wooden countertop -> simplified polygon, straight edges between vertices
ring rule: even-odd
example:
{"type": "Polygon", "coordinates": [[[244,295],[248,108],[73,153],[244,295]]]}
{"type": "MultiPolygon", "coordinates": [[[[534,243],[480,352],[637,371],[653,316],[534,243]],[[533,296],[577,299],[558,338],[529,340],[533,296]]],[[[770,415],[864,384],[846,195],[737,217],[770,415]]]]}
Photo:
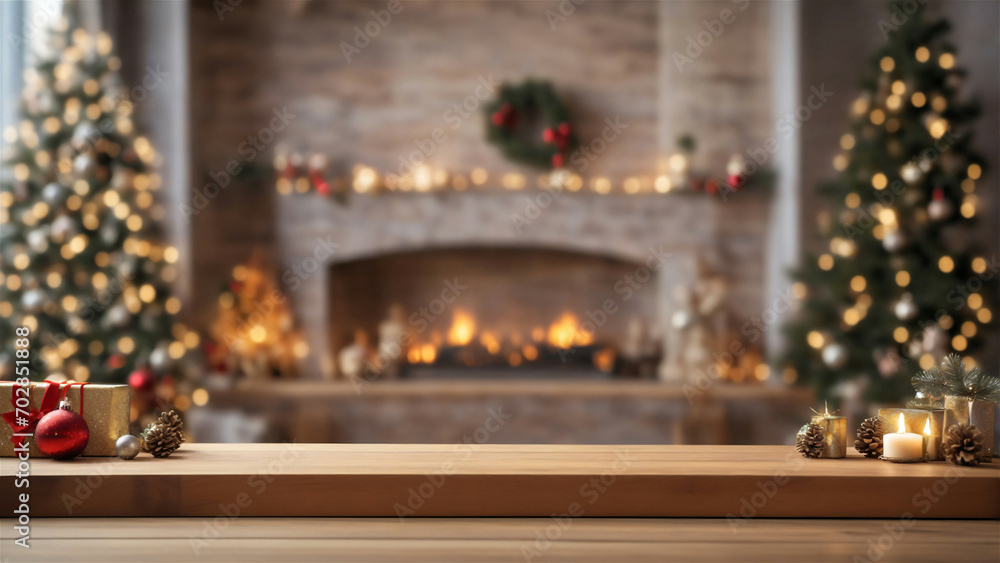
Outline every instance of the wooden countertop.
{"type": "Polygon", "coordinates": [[[414,519],[401,523],[398,519],[264,518],[238,518],[219,521],[197,518],[113,519],[32,519],[31,550],[14,546],[13,520],[0,520],[0,550],[9,561],[168,562],[378,561],[490,563],[609,562],[821,562],[876,561],[880,563],[985,562],[1000,562],[1000,523],[993,521],[958,521],[920,520],[901,524],[899,520],[806,520],[758,519],[734,531],[725,519],[613,519],[583,518],[558,526],[552,518],[518,519],[414,519]]]}
{"type": "MultiPolygon", "coordinates": [[[[34,516],[178,516],[211,517],[237,502],[241,516],[412,517],[543,517],[576,510],[589,517],[728,517],[899,518],[906,512],[917,518],[1000,518],[1000,462],[968,468],[943,463],[893,464],[851,454],[840,460],[805,460],[789,446],[643,446],[313,444],[187,444],[167,459],[155,459],[146,454],[128,462],[112,458],[79,458],[70,462],[31,459],[31,512],[34,516]]],[[[8,458],[0,462],[0,483],[6,492],[13,489],[17,463],[8,458]]],[[[12,513],[14,494],[0,498],[0,514],[12,513]]]]}

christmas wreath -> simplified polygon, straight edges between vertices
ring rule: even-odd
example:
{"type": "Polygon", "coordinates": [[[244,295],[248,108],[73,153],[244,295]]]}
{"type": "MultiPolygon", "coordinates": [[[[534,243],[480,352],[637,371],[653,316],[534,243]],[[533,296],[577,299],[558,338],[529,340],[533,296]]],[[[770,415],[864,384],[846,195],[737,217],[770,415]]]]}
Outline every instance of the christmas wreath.
{"type": "Polygon", "coordinates": [[[503,84],[496,99],[486,107],[488,140],[499,147],[506,157],[514,161],[542,168],[556,168],[564,166],[567,154],[576,147],[576,138],[569,121],[569,113],[549,82],[528,80],[519,85],[503,84]],[[537,137],[538,129],[542,129],[540,143],[537,137]]]}

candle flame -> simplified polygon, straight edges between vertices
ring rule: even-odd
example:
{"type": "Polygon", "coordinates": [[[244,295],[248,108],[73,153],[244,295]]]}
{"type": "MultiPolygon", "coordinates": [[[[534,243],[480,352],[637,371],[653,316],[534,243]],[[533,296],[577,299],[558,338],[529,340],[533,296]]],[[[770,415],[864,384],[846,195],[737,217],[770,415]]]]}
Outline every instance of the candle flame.
{"type": "Polygon", "coordinates": [[[829,413],[827,401],[824,401],[824,406],[825,412],[824,416],[825,418],[829,418],[830,417],[830,413],[829,413]]]}
{"type": "Polygon", "coordinates": [[[897,433],[905,433],[905,422],[904,418],[903,413],[900,413],[898,419],[898,428],[897,433]]]}
{"type": "Polygon", "coordinates": [[[931,432],[930,422],[929,417],[925,424],[924,433],[929,436],[931,432]]]}

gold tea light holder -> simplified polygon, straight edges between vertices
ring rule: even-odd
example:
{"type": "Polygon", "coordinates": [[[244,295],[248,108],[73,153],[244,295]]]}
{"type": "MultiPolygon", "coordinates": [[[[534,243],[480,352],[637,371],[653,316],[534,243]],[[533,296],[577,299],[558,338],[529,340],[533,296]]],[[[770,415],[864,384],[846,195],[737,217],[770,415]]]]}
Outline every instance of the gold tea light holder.
{"type": "Polygon", "coordinates": [[[846,457],[847,439],[846,441],[847,431],[846,417],[842,416],[835,416],[829,412],[827,405],[825,403],[823,415],[814,411],[815,415],[811,418],[811,422],[820,425],[824,431],[825,443],[820,458],[825,458],[834,459],[846,457]]]}

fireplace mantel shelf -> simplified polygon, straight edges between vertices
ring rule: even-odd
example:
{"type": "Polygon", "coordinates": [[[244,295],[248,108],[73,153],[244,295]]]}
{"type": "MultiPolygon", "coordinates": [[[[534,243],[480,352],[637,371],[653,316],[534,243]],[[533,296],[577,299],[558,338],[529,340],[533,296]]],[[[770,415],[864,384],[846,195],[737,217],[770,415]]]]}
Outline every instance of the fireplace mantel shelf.
{"type": "MultiPolygon", "coordinates": [[[[470,517],[545,517],[570,510],[594,517],[724,517],[741,513],[747,503],[758,517],[827,518],[897,518],[908,512],[919,518],[999,518],[1000,510],[1000,462],[964,469],[941,462],[900,465],[852,455],[840,460],[803,460],[788,446],[620,446],[360,444],[186,444],[170,458],[154,459],[144,453],[134,461],[84,457],[69,463],[31,459],[31,497],[32,516],[215,517],[221,507],[239,501],[241,516],[294,516],[397,517],[401,509],[409,516],[470,517]],[[90,481],[98,482],[79,503],[65,503],[90,481]],[[918,503],[917,496],[946,485],[948,494],[934,494],[918,503]]],[[[18,465],[6,459],[0,471],[0,485],[12,491],[18,465]]],[[[0,504],[6,514],[14,513],[14,495],[5,495],[0,504]]]]}

